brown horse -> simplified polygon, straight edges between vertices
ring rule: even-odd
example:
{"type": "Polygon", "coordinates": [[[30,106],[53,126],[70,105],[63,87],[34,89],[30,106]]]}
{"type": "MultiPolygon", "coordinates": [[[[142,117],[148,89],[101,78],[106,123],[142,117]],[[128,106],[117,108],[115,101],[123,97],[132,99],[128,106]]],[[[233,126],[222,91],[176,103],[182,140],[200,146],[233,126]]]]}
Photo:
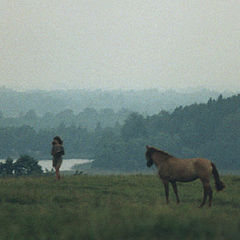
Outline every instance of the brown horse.
{"type": "Polygon", "coordinates": [[[152,147],[146,146],[147,150],[146,152],[147,166],[149,167],[153,165],[153,162],[157,166],[159,175],[164,185],[167,204],[169,203],[169,182],[171,183],[178,203],[180,202],[178,194],[176,182],[186,182],[193,181],[199,178],[202,182],[204,191],[203,199],[201,205],[198,207],[202,207],[205,203],[208,195],[209,197],[209,207],[212,203],[212,190],[210,184],[210,178],[213,173],[215,181],[216,190],[221,191],[225,187],[224,183],[220,180],[218,172],[216,167],[210,160],[201,158],[183,159],[176,158],[165,152],[159,149],[152,147]]]}

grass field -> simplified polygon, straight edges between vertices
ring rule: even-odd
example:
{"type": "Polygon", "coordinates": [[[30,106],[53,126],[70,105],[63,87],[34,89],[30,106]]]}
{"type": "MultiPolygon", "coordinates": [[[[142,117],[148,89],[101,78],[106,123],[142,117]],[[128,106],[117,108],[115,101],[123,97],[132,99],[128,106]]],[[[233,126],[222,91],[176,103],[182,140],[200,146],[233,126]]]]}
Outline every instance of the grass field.
{"type": "Polygon", "coordinates": [[[181,204],[177,206],[171,187],[170,191],[170,204],[166,206],[162,183],[155,175],[128,175],[104,176],[78,175],[80,176],[67,176],[59,182],[55,181],[54,177],[40,177],[10,178],[0,179],[0,239],[35,240],[44,240],[81,239],[85,240],[96,239],[112,240],[117,239],[178,239],[220,239],[228,240],[239,239],[240,233],[240,177],[228,176],[222,177],[227,187],[223,192],[214,192],[213,207],[200,209],[198,207],[202,198],[202,187],[199,181],[190,183],[178,184],[181,204]]]}

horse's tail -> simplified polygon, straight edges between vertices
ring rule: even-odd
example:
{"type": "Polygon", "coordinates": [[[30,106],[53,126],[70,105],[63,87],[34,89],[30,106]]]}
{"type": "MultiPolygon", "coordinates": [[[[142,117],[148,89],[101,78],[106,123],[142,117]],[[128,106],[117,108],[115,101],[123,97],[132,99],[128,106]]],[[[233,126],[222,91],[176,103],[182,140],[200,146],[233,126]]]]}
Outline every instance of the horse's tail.
{"type": "Polygon", "coordinates": [[[215,186],[217,191],[220,191],[224,189],[225,187],[225,185],[220,179],[218,171],[216,167],[213,163],[211,163],[212,167],[212,173],[214,177],[215,181],[215,186]]]}

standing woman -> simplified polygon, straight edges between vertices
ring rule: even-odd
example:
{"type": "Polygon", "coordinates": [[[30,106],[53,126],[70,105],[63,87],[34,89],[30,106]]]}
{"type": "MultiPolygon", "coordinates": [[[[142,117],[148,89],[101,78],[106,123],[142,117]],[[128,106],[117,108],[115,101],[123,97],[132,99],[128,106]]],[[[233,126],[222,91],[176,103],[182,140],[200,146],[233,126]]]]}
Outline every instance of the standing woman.
{"type": "Polygon", "coordinates": [[[54,167],[56,172],[56,176],[57,180],[60,180],[60,174],[59,170],[61,166],[62,162],[62,157],[65,153],[64,150],[63,143],[62,139],[58,136],[57,136],[53,138],[51,154],[53,157],[53,167],[54,167]]]}

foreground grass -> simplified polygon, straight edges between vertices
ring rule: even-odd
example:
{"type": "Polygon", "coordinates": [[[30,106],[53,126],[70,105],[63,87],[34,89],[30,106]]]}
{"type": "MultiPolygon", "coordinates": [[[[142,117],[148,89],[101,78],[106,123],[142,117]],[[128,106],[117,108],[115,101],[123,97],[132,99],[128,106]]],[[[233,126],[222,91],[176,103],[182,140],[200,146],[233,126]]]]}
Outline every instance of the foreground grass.
{"type": "Polygon", "coordinates": [[[34,240],[91,239],[102,239],[106,240],[121,239],[233,239],[239,239],[240,229],[240,177],[227,176],[222,178],[227,187],[222,193],[214,191],[213,208],[197,209],[202,197],[202,189],[199,181],[178,185],[181,201],[181,205],[176,205],[175,198],[170,188],[170,205],[165,205],[165,199],[162,185],[156,176],[150,175],[88,176],[82,175],[63,178],[59,183],[53,177],[19,178],[0,179],[0,239],[34,240]]]}

